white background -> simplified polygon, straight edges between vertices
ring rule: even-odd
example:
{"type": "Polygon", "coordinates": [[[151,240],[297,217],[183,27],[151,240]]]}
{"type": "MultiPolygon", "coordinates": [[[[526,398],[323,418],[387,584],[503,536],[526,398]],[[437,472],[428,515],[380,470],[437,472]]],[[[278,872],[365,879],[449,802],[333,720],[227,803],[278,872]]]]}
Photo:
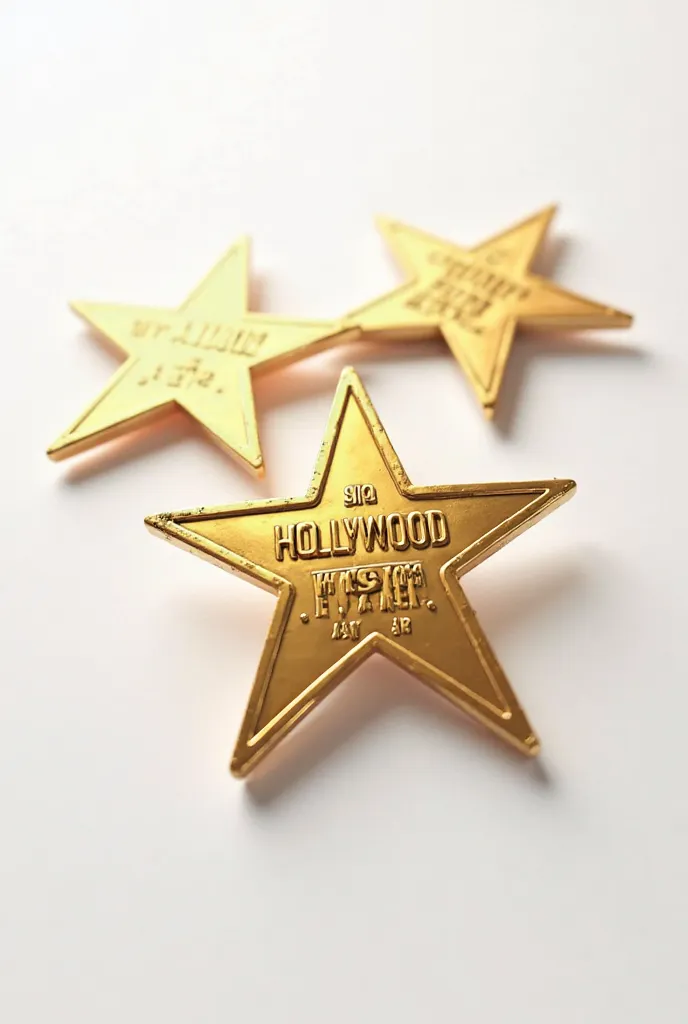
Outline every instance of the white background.
{"type": "Polygon", "coordinates": [[[0,1017],[9,1023],[144,1024],[419,1022],[680,1024],[688,1014],[686,967],[688,816],[686,801],[686,286],[686,9],[678,0],[492,0],[488,3],[291,0],[17,2],[0,14],[2,156],[0,160],[2,528],[0,739],[0,1017]],[[253,235],[256,300],[265,311],[322,318],[357,306],[401,280],[371,223],[379,211],[470,245],[554,200],[563,204],[541,265],[563,285],[637,314],[633,331],[589,334],[576,346],[521,336],[512,355],[497,426],[485,424],[457,366],[441,343],[370,350],[357,366],[409,475],[418,484],[572,476],[580,483],[575,500],[466,578],[468,594],[544,745],[541,760],[527,764],[484,737],[402,671],[375,659],[359,670],[248,785],[233,781],[226,768],[272,610],[273,598],[149,537],[141,522],[145,513],[305,491],[340,370],[353,353],[334,352],[259,381],[256,391],[268,476],[258,484],[183,421],[57,466],[44,450],[103,386],[117,363],[66,308],[70,298],[176,306],[238,234],[253,235]]]}

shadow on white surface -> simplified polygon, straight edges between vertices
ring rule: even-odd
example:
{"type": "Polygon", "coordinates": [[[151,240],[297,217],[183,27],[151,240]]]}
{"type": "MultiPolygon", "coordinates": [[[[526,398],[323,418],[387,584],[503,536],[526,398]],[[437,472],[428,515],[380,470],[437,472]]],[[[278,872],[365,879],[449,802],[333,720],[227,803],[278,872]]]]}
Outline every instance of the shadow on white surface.
{"type": "MultiPolygon", "coordinates": [[[[524,331],[517,332],[509,357],[499,400],[496,406],[493,424],[502,436],[507,437],[513,433],[517,420],[518,412],[526,390],[526,380],[531,362],[544,356],[567,357],[571,358],[590,357],[595,359],[632,360],[645,363],[650,361],[652,357],[649,351],[634,344],[629,344],[622,341],[603,339],[583,332],[531,333],[524,331]]],[[[591,367],[589,372],[594,373],[595,369],[591,367]]]]}
{"type": "Polygon", "coordinates": [[[445,743],[451,731],[457,743],[469,748],[470,758],[498,758],[502,764],[548,788],[554,783],[541,761],[527,759],[499,740],[490,732],[433,693],[417,679],[375,654],[367,663],[352,674],[302,726],[286,738],[252,774],[244,784],[247,796],[253,804],[265,807],[283,798],[290,790],[298,788],[308,775],[319,772],[328,761],[340,758],[343,754],[351,759],[351,772],[359,772],[355,751],[367,734],[381,734],[388,720],[398,720],[403,728],[410,714],[445,743]]]}
{"type": "Polygon", "coordinates": [[[353,350],[351,346],[342,346],[341,348],[277,370],[254,373],[254,397],[259,421],[270,410],[292,405],[297,406],[304,400],[321,395],[333,397],[342,371],[345,367],[354,363],[360,346],[353,350]]]}
{"type": "Polygon", "coordinates": [[[127,435],[98,445],[71,460],[62,477],[62,482],[71,485],[84,483],[95,477],[128,464],[132,460],[143,459],[190,438],[199,430],[181,410],[172,409],[166,415],[156,422],[133,430],[127,435]]]}
{"type": "MultiPolygon", "coordinates": [[[[530,761],[429,689],[417,678],[375,654],[337,688],[323,703],[258,766],[245,785],[251,801],[263,805],[278,799],[311,772],[317,772],[326,761],[355,746],[362,734],[379,729],[382,720],[391,715],[398,716],[410,711],[421,718],[430,730],[440,732],[449,740],[449,732],[455,734],[456,744],[469,745],[471,756],[496,758],[544,787],[552,787],[553,781],[541,758],[530,761]]],[[[541,567],[528,578],[521,577],[482,594],[477,610],[480,618],[481,609],[489,637],[499,656],[500,642],[517,621],[528,620],[530,632],[537,630],[537,618],[560,601],[581,600],[594,585],[596,571],[581,555],[581,560],[541,567]]],[[[512,680],[518,693],[518,680],[512,680]]]]}

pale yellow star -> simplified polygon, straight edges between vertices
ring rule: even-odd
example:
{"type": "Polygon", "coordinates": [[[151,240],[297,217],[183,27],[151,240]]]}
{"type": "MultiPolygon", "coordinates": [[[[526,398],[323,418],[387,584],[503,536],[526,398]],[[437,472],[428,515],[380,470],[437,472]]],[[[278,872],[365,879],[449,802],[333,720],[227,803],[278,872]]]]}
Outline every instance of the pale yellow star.
{"type": "Polygon", "coordinates": [[[103,391],[75,423],[50,446],[47,453],[54,460],[62,459],[134,430],[178,407],[200,423],[212,438],[250,470],[262,475],[263,461],[253,397],[252,374],[295,361],[357,336],[358,332],[333,321],[290,320],[248,311],[248,239],[238,240],[178,309],[76,302],[71,307],[85,320],[112,341],[127,359],[103,391]]]}

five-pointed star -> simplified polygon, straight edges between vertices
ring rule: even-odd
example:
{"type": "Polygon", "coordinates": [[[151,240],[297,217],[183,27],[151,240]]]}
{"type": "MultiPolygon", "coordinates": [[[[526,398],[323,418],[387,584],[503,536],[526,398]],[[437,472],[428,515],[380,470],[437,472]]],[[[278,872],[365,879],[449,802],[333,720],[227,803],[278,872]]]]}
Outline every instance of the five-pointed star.
{"type": "Polygon", "coordinates": [[[248,238],[236,243],[178,309],[76,302],[72,308],[119,347],[128,358],[104,390],[79,419],[51,445],[47,454],[57,461],[137,428],[178,406],[205,427],[206,431],[245,466],[261,475],[264,468],[254,405],[251,373],[298,360],[337,343],[354,338],[359,333],[334,322],[294,321],[248,311],[248,238]]]}
{"type": "Polygon", "coordinates": [[[409,278],[408,282],[347,315],[346,322],[359,325],[369,337],[415,338],[441,333],[471,382],[487,417],[492,418],[516,326],[555,329],[628,327],[633,317],[565,290],[528,270],[556,209],[551,206],[469,250],[395,221],[379,219],[379,227],[409,278]]]}
{"type": "Polygon", "coordinates": [[[184,548],[277,593],[278,600],[230,767],[235,774],[244,776],[355,667],[375,651],[390,658],[526,754],[536,754],[540,746],[460,586],[459,578],[571,496],[576,486],[571,480],[423,487],[411,485],[354,370],[344,370],[311,486],[305,497],[194,510],[148,517],[147,527],[184,548]]]}

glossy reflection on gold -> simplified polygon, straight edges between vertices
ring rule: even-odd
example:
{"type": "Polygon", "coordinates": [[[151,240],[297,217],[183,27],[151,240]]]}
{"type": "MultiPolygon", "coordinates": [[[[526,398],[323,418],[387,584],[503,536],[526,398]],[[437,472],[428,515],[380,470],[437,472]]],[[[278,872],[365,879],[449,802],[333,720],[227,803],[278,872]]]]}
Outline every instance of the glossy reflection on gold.
{"type": "Polygon", "coordinates": [[[576,487],[571,479],[516,483],[419,487],[411,485],[356,373],[349,368],[342,375],[311,487],[305,497],[161,514],[146,518],[151,531],[277,594],[277,604],[231,764],[232,772],[243,777],[354,668],[375,651],[393,660],[525,754],[536,755],[540,746],[460,586],[460,577],[570,497],[576,487]]]}

